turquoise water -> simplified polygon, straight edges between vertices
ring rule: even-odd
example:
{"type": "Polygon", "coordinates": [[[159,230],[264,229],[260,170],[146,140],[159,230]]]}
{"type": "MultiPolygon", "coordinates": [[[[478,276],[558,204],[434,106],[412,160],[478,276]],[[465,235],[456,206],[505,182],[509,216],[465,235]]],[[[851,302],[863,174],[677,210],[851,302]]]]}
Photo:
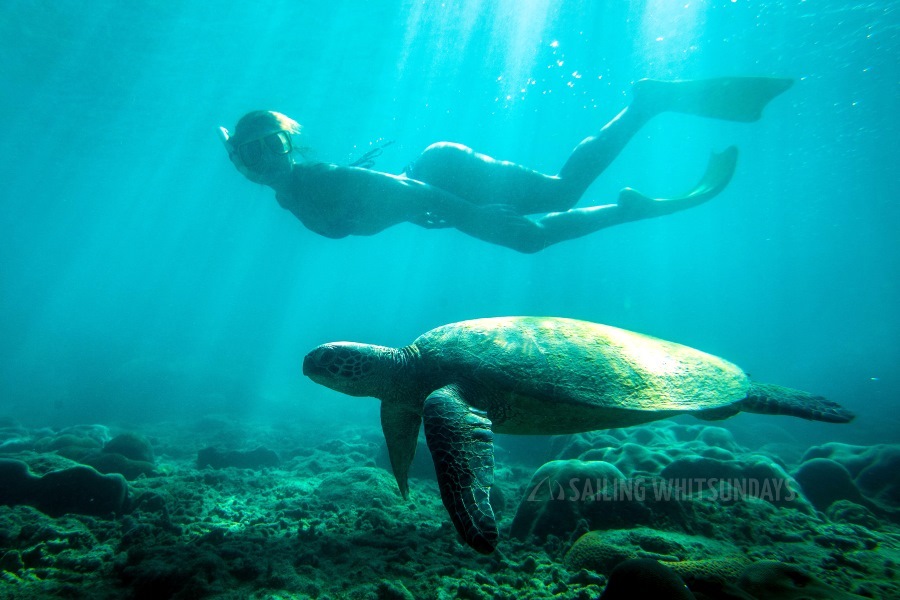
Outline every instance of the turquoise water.
{"type": "Polygon", "coordinates": [[[4,183],[0,238],[0,412],[32,425],[169,420],[214,413],[251,418],[377,421],[377,401],[343,397],[310,383],[299,371],[304,353],[327,340],[351,340],[399,346],[432,327],[467,318],[513,314],[569,316],[620,326],[701,348],[739,363],[756,378],[814,391],[839,401],[860,415],[850,427],[790,422],[792,430],[812,441],[897,442],[900,350],[897,180],[899,3],[582,1],[342,2],[50,2],[12,0],[0,24],[0,178],[4,183]],[[577,141],[595,132],[628,102],[631,83],[640,78],[700,78],[723,75],[792,76],[795,86],[771,103],[759,123],[739,124],[663,114],[647,125],[585,196],[582,204],[611,203],[626,185],[657,196],[683,192],[701,176],[709,152],[735,143],[741,151],[736,175],[726,191],[707,205],[668,217],[624,225],[525,256],[448,230],[430,231],[403,224],[373,237],[330,240],[314,235],[275,203],[273,191],[246,181],[230,164],[215,134],[251,109],[276,109],[302,122],[319,159],[345,164],[380,140],[392,140],[376,168],[397,173],[432,141],[456,141],[497,157],[555,173],[577,141]]]}

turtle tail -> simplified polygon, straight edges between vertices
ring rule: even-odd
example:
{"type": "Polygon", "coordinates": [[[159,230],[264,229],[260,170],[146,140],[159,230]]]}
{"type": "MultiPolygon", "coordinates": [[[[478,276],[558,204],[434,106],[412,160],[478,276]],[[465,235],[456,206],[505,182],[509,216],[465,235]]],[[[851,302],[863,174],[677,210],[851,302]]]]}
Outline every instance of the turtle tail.
{"type": "Polygon", "coordinates": [[[833,423],[847,423],[853,420],[855,415],[837,403],[807,392],[771,384],[765,384],[752,382],[746,398],[739,403],[740,410],[744,412],[774,415],[787,415],[809,420],[833,423]]]}

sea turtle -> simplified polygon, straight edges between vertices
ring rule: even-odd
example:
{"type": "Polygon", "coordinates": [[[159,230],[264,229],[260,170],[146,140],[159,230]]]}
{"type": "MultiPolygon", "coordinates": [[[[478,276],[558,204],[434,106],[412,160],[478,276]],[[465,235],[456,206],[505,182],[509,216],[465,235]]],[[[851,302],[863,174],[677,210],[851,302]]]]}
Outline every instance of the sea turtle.
{"type": "Polygon", "coordinates": [[[404,498],[408,493],[407,474],[416,449],[419,426],[424,422],[426,440],[434,461],[443,502],[463,540],[480,553],[491,553],[499,535],[488,495],[493,482],[493,432],[513,434],[564,434],[635,425],[689,412],[706,420],[724,419],[740,412],[790,415],[806,419],[840,423],[849,422],[854,416],[840,405],[812,394],[775,385],[755,383],[735,364],[692,348],[610,326],[563,318],[545,317],[497,317],[453,323],[430,330],[403,349],[348,342],[327,343],[316,348],[305,357],[302,371],[314,381],[348,395],[376,397],[381,400],[381,421],[395,478],[404,498]]]}

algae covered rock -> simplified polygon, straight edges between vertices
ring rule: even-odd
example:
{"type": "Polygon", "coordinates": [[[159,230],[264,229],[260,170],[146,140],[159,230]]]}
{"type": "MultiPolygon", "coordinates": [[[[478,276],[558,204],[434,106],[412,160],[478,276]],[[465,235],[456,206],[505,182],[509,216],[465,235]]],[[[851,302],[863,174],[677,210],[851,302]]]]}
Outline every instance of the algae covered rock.
{"type": "Polygon", "coordinates": [[[608,448],[603,451],[601,460],[612,463],[624,473],[630,476],[637,474],[656,474],[673,461],[664,451],[657,448],[649,448],[637,443],[626,442],[615,448],[608,448]]]}
{"type": "MultiPolygon", "coordinates": [[[[624,560],[640,557],[663,561],[669,566],[682,565],[679,575],[683,578],[692,572],[686,567],[696,564],[694,572],[707,571],[721,571],[724,567],[716,568],[712,566],[697,564],[703,561],[727,559],[741,565],[746,564],[739,556],[739,550],[731,545],[703,537],[642,527],[638,528],[587,532],[574,543],[565,556],[566,567],[571,570],[586,569],[601,573],[609,573],[615,565],[624,560]]],[[[740,569],[728,569],[736,577],[740,569]]]]}
{"type": "Polygon", "coordinates": [[[319,485],[315,492],[316,496],[321,500],[334,502],[338,504],[353,503],[364,505],[371,505],[374,499],[385,505],[395,503],[400,499],[394,480],[387,472],[379,468],[363,467],[353,467],[341,473],[336,473],[326,476],[319,485]]]}
{"type": "Polygon", "coordinates": [[[695,600],[695,597],[675,572],[657,560],[636,558],[627,560],[620,563],[615,567],[610,575],[609,582],[602,595],[600,600],[630,600],[635,597],[652,598],[664,598],[668,600],[695,600]]]}
{"type": "Polygon", "coordinates": [[[868,503],[856,486],[848,470],[841,464],[832,460],[824,458],[814,458],[803,463],[795,473],[795,477],[807,498],[818,510],[825,511],[835,502],[842,500],[864,505],[868,503]]]}
{"type": "Polygon", "coordinates": [[[659,520],[683,525],[687,518],[682,500],[673,495],[665,482],[655,478],[628,478],[612,464],[602,461],[563,460],[548,462],[535,472],[520,501],[512,524],[511,533],[513,537],[526,540],[533,535],[540,541],[551,535],[566,539],[585,525],[590,529],[604,529],[653,524],[659,520]]]}
{"type": "Polygon", "coordinates": [[[130,481],[142,476],[148,477],[156,475],[155,457],[153,453],[153,449],[146,437],[133,433],[122,433],[105,443],[102,450],[92,452],[82,457],[79,461],[96,469],[102,473],[118,473],[130,481]]]}
{"type": "Polygon", "coordinates": [[[600,461],[584,461],[572,459],[552,461],[542,466],[535,472],[517,509],[512,526],[511,536],[526,540],[531,535],[543,538],[549,535],[567,536],[574,531],[580,519],[594,520],[599,517],[603,491],[625,483],[626,477],[611,464],[600,461]]]}
{"type": "Polygon", "coordinates": [[[746,567],[738,582],[738,587],[754,597],[775,600],[863,600],[862,596],[838,590],[817,579],[799,567],[775,561],[760,561],[746,567]]]}
{"type": "Polygon", "coordinates": [[[880,527],[879,521],[876,515],[866,507],[847,500],[837,500],[828,506],[826,513],[830,521],[837,523],[843,523],[860,525],[876,532],[880,527]]]}
{"type": "Polygon", "coordinates": [[[155,460],[153,449],[146,437],[132,433],[124,433],[115,437],[106,443],[103,447],[103,452],[121,455],[133,461],[140,461],[152,464],[155,460]]]}
{"type": "Polygon", "coordinates": [[[279,456],[272,450],[261,447],[248,451],[224,451],[211,447],[202,449],[198,452],[197,467],[201,469],[207,467],[218,469],[228,468],[257,469],[278,466],[281,462],[279,456]]]}
{"type": "Polygon", "coordinates": [[[737,501],[747,498],[758,498],[766,501],[774,506],[798,509],[808,513],[812,510],[799,493],[800,486],[783,468],[768,458],[761,456],[750,456],[735,460],[725,460],[703,456],[691,456],[678,459],[665,467],[661,473],[662,478],[681,488],[695,488],[699,492],[706,492],[720,501],[737,501]]]}
{"type": "Polygon", "coordinates": [[[885,444],[870,446],[855,446],[838,443],[829,443],[810,448],[803,457],[803,461],[794,474],[800,483],[804,493],[819,510],[826,511],[832,502],[847,500],[863,506],[896,522],[900,522],[900,444],[885,444]]]}
{"type": "Polygon", "coordinates": [[[128,497],[128,486],[124,478],[119,475],[104,475],[87,466],[78,466],[49,472],[40,477],[34,476],[24,462],[8,459],[0,459],[0,480],[4,484],[0,489],[0,504],[9,505],[27,504],[50,516],[57,517],[69,513],[99,516],[108,516],[121,513],[126,506],[128,497]]]}
{"type": "Polygon", "coordinates": [[[632,547],[609,543],[602,531],[590,531],[580,537],[565,555],[565,563],[567,568],[571,570],[587,569],[602,574],[609,574],[617,564],[638,557],[638,552],[632,547]]]}
{"type": "Polygon", "coordinates": [[[101,448],[101,443],[94,438],[86,435],[80,435],[77,433],[66,433],[55,436],[42,438],[36,443],[35,448],[42,452],[54,452],[59,455],[79,462],[83,457],[97,451],[101,448]]]}
{"type": "Polygon", "coordinates": [[[123,455],[112,453],[101,452],[94,453],[82,459],[83,463],[94,468],[100,473],[109,474],[117,473],[120,474],[130,481],[142,476],[152,476],[157,474],[156,468],[154,464],[145,461],[133,460],[123,455]]]}
{"type": "Polygon", "coordinates": [[[382,580],[378,585],[376,593],[378,600],[414,600],[414,596],[404,585],[401,581],[394,581],[382,580]]]}

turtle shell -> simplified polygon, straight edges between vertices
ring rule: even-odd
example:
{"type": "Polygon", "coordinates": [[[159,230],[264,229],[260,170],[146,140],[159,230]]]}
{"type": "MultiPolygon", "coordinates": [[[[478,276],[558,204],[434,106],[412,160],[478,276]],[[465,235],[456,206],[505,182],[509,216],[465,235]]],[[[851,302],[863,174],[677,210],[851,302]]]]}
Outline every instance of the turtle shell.
{"type": "Polygon", "coordinates": [[[442,326],[425,333],[414,342],[424,361],[427,371],[441,373],[440,379],[468,381],[510,399],[515,397],[590,407],[638,411],[697,411],[723,407],[745,399],[750,384],[747,375],[733,363],[689,347],[606,325],[564,318],[544,317],[499,317],[471,320],[442,326]]]}

